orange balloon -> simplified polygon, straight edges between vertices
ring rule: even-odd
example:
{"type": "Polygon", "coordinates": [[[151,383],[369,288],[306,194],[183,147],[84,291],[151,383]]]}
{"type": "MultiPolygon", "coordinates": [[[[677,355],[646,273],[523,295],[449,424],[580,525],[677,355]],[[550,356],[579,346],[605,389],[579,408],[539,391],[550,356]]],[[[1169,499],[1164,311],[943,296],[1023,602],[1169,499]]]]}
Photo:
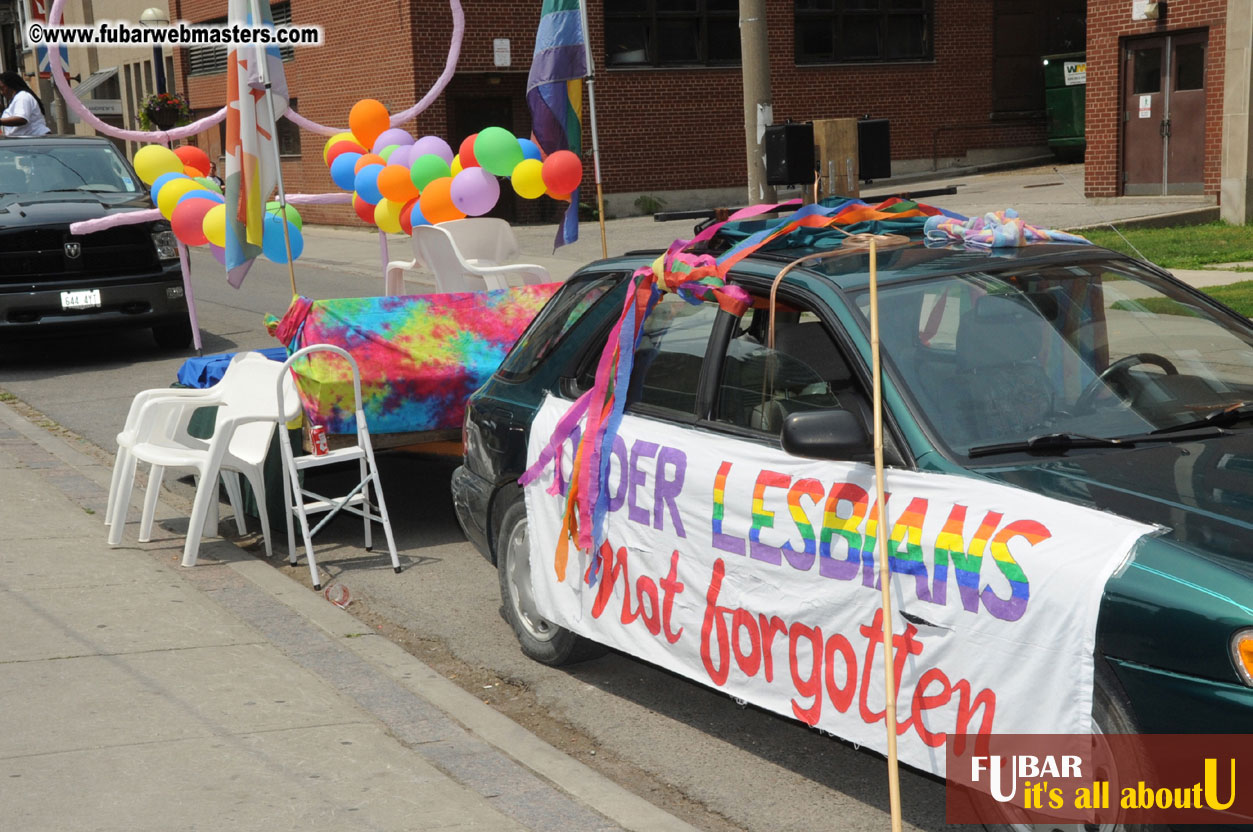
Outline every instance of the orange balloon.
{"type": "Polygon", "coordinates": [[[379,191],[385,198],[402,205],[412,199],[419,196],[419,190],[412,182],[409,169],[401,165],[387,165],[379,174],[377,182],[379,191]]]}
{"type": "Polygon", "coordinates": [[[379,135],[390,126],[390,118],[386,107],[379,101],[372,99],[363,99],[352,106],[349,116],[349,126],[354,136],[361,145],[370,149],[379,135]]]}
{"type": "Polygon", "coordinates": [[[173,152],[183,162],[184,166],[192,168],[199,172],[194,174],[190,173],[187,175],[196,176],[205,176],[209,174],[210,158],[204,150],[194,145],[185,145],[174,148],[173,152]]]}
{"type": "Polygon", "coordinates": [[[419,208],[423,216],[432,224],[465,218],[465,214],[456,208],[451,197],[452,177],[442,177],[431,182],[422,190],[419,202],[419,208]]]}
{"type": "Polygon", "coordinates": [[[357,161],[354,167],[354,173],[358,173],[366,166],[372,164],[377,164],[385,167],[387,163],[380,155],[369,153],[365,153],[357,161]]]}

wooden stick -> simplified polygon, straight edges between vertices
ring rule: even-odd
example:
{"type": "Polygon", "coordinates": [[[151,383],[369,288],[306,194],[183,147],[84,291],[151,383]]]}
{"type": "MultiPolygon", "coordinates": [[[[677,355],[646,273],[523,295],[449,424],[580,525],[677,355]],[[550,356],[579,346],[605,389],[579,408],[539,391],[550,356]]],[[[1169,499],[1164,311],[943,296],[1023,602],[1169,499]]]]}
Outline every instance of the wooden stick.
{"type": "Polygon", "coordinates": [[[887,520],[884,479],[882,407],[882,380],[880,354],[877,276],[877,249],[875,240],[871,238],[869,250],[869,288],[873,389],[873,427],[876,497],[879,517],[876,532],[876,541],[881,589],[885,687],[885,711],[887,734],[887,754],[892,832],[901,832],[902,822],[897,744],[896,693],[893,641],[893,631],[887,539],[891,533],[891,527],[887,520]]]}
{"type": "Polygon", "coordinates": [[[607,258],[607,243],[604,210],[603,188],[599,179],[596,183],[597,192],[599,225],[602,247],[602,259],[607,258]]]}

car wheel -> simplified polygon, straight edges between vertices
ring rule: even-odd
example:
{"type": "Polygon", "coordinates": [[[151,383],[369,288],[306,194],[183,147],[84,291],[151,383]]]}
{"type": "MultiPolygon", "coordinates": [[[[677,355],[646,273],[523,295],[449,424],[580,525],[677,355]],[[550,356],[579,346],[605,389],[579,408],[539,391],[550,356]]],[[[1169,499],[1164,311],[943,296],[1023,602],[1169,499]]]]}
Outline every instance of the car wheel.
{"type": "Polygon", "coordinates": [[[525,502],[519,497],[504,513],[497,538],[497,563],[504,617],[515,632],[523,653],[534,660],[553,667],[598,657],[606,651],[604,647],[545,619],[537,613],[531,583],[528,525],[525,502]]]}
{"type": "Polygon", "coordinates": [[[185,349],[192,343],[192,333],[190,324],[187,320],[175,323],[158,325],[152,328],[153,337],[159,347],[166,349],[185,349]]]}
{"type": "MultiPolygon", "coordinates": [[[[1103,667],[1103,659],[1098,656],[1095,677],[1093,713],[1094,729],[1097,734],[1135,734],[1137,730],[1129,705],[1111,671],[1103,667]]],[[[1161,828],[1143,824],[1110,823],[1100,824],[1065,824],[1055,823],[1041,824],[1019,823],[985,824],[985,828],[993,832],[1148,832],[1161,828]]]]}

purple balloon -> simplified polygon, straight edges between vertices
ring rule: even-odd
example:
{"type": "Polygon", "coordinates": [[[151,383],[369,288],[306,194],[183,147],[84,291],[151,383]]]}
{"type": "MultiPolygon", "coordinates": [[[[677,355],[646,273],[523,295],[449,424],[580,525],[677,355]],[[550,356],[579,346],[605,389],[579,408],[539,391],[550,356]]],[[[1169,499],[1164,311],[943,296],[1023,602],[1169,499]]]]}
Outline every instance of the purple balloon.
{"type": "Polygon", "coordinates": [[[451,198],[454,205],[467,216],[481,216],[491,210],[495,205],[499,197],[500,191],[499,183],[496,177],[481,167],[471,167],[463,170],[454,177],[451,186],[451,198]]]}
{"type": "Polygon", "coordinates": [[[209,248],[212,255],[219,264],[225,265],[226,259],[226,251],[224,247],[221,247],[214,244],[210,243],[209,248]]]}
{"type": "Polygon", "coordinates": [[[451,165],[454,157],[454,152],[448,143],[442,138],[435,136],[423,136],[413,146],[412,159],[416,160],[420,155],[433,154],[443,159],[447,164],[451,165]]]}
{"type": "Polygon", "coordinates": [[[403,145],[396,148],[388,158],[388,163],[393,164],[400,165],[407,168],[411,166],[412,162],[412,158],[413,145],[403,145]]]}
{"type": "Polygon", "coordinates": [[[407,131],[397,128],[390,128],[380,133],[372,147],[372,152],[377,154],[383,149],[390,145],[398,145],[405,146],[414,144],[414,139],[407,131]]]}

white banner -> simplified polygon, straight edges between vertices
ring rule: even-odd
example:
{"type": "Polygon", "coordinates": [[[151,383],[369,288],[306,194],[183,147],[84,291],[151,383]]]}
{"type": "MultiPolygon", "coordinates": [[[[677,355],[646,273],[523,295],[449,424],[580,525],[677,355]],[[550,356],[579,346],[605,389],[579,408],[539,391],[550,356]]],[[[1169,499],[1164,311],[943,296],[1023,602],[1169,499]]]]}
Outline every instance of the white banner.
{"type": "MultiPolygon", "coordinates": [[[[628,415],[610,457],[609,512],[598,581],[590,587],[584,579],[592,560],[588,553],[573,554],[563,583],[553,567],[565,500],[547,493],[555,472],[552,468],[526,489],[535,600],[545,619],[742,699],[885,752],[882,615],[874,539],[879,524],[872,467],[863,464],[799,459],[763,445],[628,415]]],[[[1149,526],[976,478],[889,470],[886,479],[898,696],[899,755],[908,764],[943,776],[947,733],[1089,733],[1096,620],[1105,583],[1149,526]]],[[[569,403],[550,397],[533,423],[528,460],[533,463],[569,403]]],[[[570,475],[570,443],[562,452],[560,491],[570,475]]]]}

